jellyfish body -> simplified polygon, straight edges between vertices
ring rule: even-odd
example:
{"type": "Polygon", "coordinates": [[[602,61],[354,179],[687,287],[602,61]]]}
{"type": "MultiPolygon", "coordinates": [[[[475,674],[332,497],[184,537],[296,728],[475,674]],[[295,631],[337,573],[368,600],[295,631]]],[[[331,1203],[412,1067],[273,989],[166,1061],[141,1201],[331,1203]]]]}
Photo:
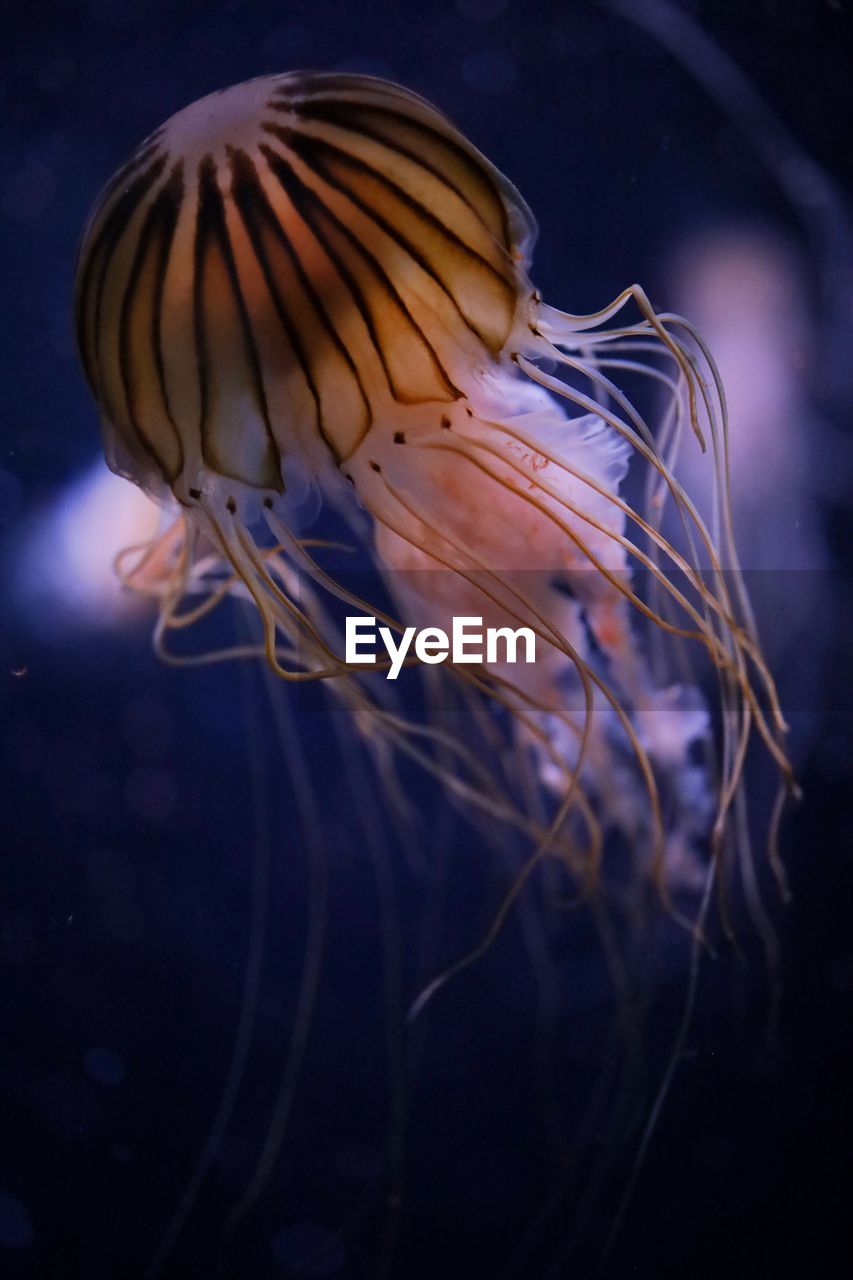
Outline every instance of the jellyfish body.
{"type": "Polygon", "coordinates": [[[718,852],[732,832],[747,748],[756,731],[787,777],[782,720],[740,583],[728,515],[724,400],[700,341],[678,317],[658,316],[636,286],[594,316],[573,316],[545,306],[527,275],[536,224],[518,192],[433,106],[403,88],[365,76],[299,73],[259,79],[210,96],[179,113],[145,142],[103,192],[87,225],[78,263],[76,304],[79,345],[89,383],[99,403],[108,463],[152,494],[180,504],[179,531],[166,534],[175,556],[161,586],[160,637],[208,608],[179,612],[217,560],[225,574],[209,589],[208,604],[235,587],[255,600],[264,622],[265,654],[277,673],[292,680],[332,676],[364,732],[420,754],[407,728],[339,655],[323,594],[364,606],[327,573],[290,526],[287,492],[309,480],[328,501],[368,512],[375,561],[387,571],[402,621],[442,627],[459,614],[535,628],[540,653],[534,668],[497,664],[453,672],[475,696],[490,698],[509,713],[513,746],[530,759],[556,807],[538,842],[586,864],[599,856],[603,828],[627,831],[662,882],[668,844],[672,866],[683,865],[696,835],[712,825],[718,852]],[[707,716],[689,682],[654,678],[637,636],[637,622],[703,653],[720,691],[720,748],[708,769],[697,767],[692,745],[708,736],[707,716]],[[682,434],[695,449],[708,444],[718,507],[709,531],[672,474],[682,434]],[[654,432],[610,376],[618,370],[665,387],[669,405],[654,432]],[[647,472],[646,504],[629,506],[619,488],[632,459],[647,472]],[[664,506],[674,505],[686,535],[679,549],[661,533],[664,506]],[[569,846],[560,842],[571,810],[579,817],[569,846]],[[643,595],[631,574],[638,566],[650,585],[643,595]],[[621,313],[633,301],[641,318],[627,323],[621,313]],[[295,574],[307,576],[312,590],[297,592],[295,574]]]}

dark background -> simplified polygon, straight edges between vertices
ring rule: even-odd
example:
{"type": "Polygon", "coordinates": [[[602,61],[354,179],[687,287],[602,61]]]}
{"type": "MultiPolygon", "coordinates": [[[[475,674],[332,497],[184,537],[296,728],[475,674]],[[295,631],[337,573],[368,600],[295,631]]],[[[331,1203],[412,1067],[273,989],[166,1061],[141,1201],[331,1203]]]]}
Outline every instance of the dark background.
{"type": "MultiPolygon", "coordinates": [[[[234,1044],[247,953],[264,904],[267,928],[254,1037],[232,1121],[165,1275],[213,1276],[225,1217],[246,1184],[267,1128],[292,1026],[312,891],[311,817],[297,806],[300,778],[272,727],[264,682],[230,667],[185,674],[160,667],[149,650],[147,618],[120,629],[78,625],[20,590],[27,538],[98,449],[96,415],[78,371],[69,318],[76,238],[96,191],[139,139],[191,99],[254,75],[303,67],[365,71],[396,78],[439,104],[521,189],[541,223],[533,276],[549,301],[577,312],[595,309],[636,278],[658,296],[670,245],[696,230],[739,224],[783,237],[801,260],[814,357],[803,375],[819,422],[808,449],[838,480],[819,508],[826,549],[817,592],[786,585],[792,612],[810,610],[782,673],[805,798],[785,831],[794,902],[774,912],[784,949],[784,997],[777,1035],[764,1041],[761,958],[744,967],[725,954],[704,978],[694,1030],[605,1275],[642,1277],[843,1274],[851,1266],[853,974],[853,723],[850,712],[850,466],[849,257],[805,199],[796,207],[738,125],[656,39],[594,4],[444,3],[87,2],[6,6],[2,74],[0,238],[5,289],[0,386],[0,553],[6,581],[0,626],[2,865],[0,886],[0,1276],[141,1277],[208,1135],[234,1044]]],[[[325,977],[282,1154],[263,1197],[236,1234],[228,1275],[378,1277],[387,1221],[383,1156],[391,1082],[383,1040],[396,1037],[395,994],[382,986],[382,950],[400,948],[404,1005],[436,965],[470,944],[498,898],[485,850],[451,822],[444,842],[452,855],[432,944],[412,944],[424,879],[408,869],[389,825],[390,855],[367,854],[321,706],[307,703],[298,757],[319,799],[331,873],[325,977]]],[[[577,1144],[581,1168],[570,1194],[515,1256],[561,1175],[535,1085],[536,995],[515,925],[496,956],[434,1011],[413,1084],[398,1245],[390,1276],[592,1276],[606,1243],[630,1162],[620,1153],[612,1186],[586,1206],[581,1190],[617,1126],[599,1117],[577,1144]]],[[[682,5],[735,61],[840,194],[850,189],[850,7],[845,1],[755,2],[682,5]]],[[[550,1043],[560,1133],[581,1132],[584,1109],[572,1081],[596,1079],[584,1037],[596,1038],[607,987],[582,938],[562,959],[572,982],[550,1043]]],[[[670,1044],[683,998],[683,961],[658,975],[660,1003],[649,1038],[670,1044]]],[[[423,784],[414,797],[428,821],[437,800],[423,784]]]]}

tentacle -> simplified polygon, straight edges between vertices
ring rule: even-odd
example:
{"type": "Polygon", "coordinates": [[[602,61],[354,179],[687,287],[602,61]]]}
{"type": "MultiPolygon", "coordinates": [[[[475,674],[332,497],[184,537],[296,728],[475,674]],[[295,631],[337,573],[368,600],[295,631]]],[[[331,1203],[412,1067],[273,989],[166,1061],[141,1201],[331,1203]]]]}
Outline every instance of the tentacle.
{"type": "Polygon", "coordinates": [[[689,359],[673,340],[661,318],[655,311],[641,286],[634,284],[623,290],[613,302],[599,312],[584,316],[576,316],[540,304],[538,312],[538,322],[545,336],[552,327],[556,335],[571,335],[597,328],[615,315],[631,300],[635,302],[648,325],[657,335],[660,341],[672,354],[687,382],[691,424],[698,441],[704,452],[705,444],[697,413],[695,387],[690,375],[689,359]]]}
{"type": "MultiPolygon", "coordinates": [[[[639,525],[652,544],[648,567],[661,598],[655,611],[666,630],[671,630],[669,607],[684,604],[666,585],[667,575],[660,573],[659,556],[671,554],[661,538],[664,494],[673,498],[697,575],[701,564],[694,546],[694,531],[713,578],[714,590],[700,592],[700,604],[706,615],[703,633],[717,636],[708,647],[716,668],[723,719],[721,809],[713,834],[713,846],[719,855],[726,834],[721,818],[738,800],[751,727],[755,727],[780,771],[780,788],[768,837],[768,858],[782,892],[785,888],[776,846],[778,817],[787,796],[798,792],[784,742],[786,728],[773,681],[762,655],[753,613],[738,560],[731,515],[728,414],[724,387],[711,353],[692,325],[682,317],[668,313],[655,314],[643,292],[633,287],[596,315],[577,318],[540,305],[534,330],[546,344],[541,350],[578,375],[587,377],[624,414],[624,420],[604,407],[600,416],[632,444],[650,466],[646,493],[649,518],[639,525]],[[706,529],[694,506],[673,475],[679,444],[679,397],[686,396],[690,424],[704,446],[698,420],[699,405],[707,421],[711,444],[714,486],[711,530],[706,529]],[[647,426],[603,370],[618,368],[655,379],[665,386],[671,399],[658,440],[650,442],[647,426]],[[644,319],[639,325],[606,330],[598,327],[614,317],[631,296],[637,301],[644,319]],[[660,343],[660,352],[675,361],[679,377],[674,381],[650,362],[618,359],[623,351],[646,358],[655,355],[654,343],[660,343]],[[760,693],[767,699],[770,721],[765,716],[742,664],[745,657],[758,677],[760,693]],[[719,645],[728,655],[720,663],[713,652],[719,645]],[[599,346],[606,353],[598,359],[599,346]]],[[[593,412],[590,398],[518,354],[516,363],[535,382],[593,412]]],[[[760,922],[753,892],[752,916],[760,922]]],[[[724,879],[718,878],[718,892],[725,893],[724,879]]],[[[733,842],[743,850],[741,834],[733,842]]],[[[743,831],[743,822],[736,817],[735,825],[743,831]]]]}
{"type": "Polygon", "coordinates": [[[580,676],[586,706],[583,740],[575,763],[574,788],[583,770],[593,712],[593,689],[597,688],[609,704],[626,735],[638,764],[649,799],[652,840],[652,875],[663,896],[667,897],[663,876],[664,854],[664,835],[657,786],[647,753],[640,742],[624,708],[606,683],[522,591],[509,585],[474,553],[471,547],[460,542],[447,529],[437,530],[427,513],[413,499],[403,496],[386,478],[374,480],[366,479],[362,487],[365,504],[375,517],[407,541],[411,541],[411,534],[405,531],[406,516],[419,521],[434,541],[429,552],[439,564],[454,570],[487,598],[498,604],[508,617],[530,627],[544,640],[566,656],[580,676]],[[447,545],[454,559],[448,559],[436,548],[447,545]]]}

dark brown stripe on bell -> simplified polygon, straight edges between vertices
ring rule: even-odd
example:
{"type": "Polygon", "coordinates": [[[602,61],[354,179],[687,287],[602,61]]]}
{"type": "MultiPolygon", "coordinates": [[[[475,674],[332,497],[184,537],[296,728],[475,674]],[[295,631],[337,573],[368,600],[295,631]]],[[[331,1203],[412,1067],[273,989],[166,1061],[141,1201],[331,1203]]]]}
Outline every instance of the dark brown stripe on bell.
{"type": "Polygon", "coordinates": [[[107,215],[101,228],[85,259],[78,296],[76,336],[87,379],[94,392],[98,394],[97,370],[99,359],[101,306],[106,278],[114,252],[135,213],[165,167],[166,156],[162,155],[123,192],[107,215]],[[95,309],[92,318],[93,350],[89,349],[86,340],[86,330],[91,306],[95,309]],[[103,258],[97,283],[92,282],[95,265],[99,257],[103,258]],[[94,297],[91,292],[94,283],[94,297]]]}
{"type": "Polygon", "coordinates": [[[448,297],[465,326],[496,355],[503,344],[463,311],[450,283],[445,280],[426,254],[405,232],[377,210],[351,184],[331,173],[325,156],[331,158],[332,162],[352,173],[365,175],[386,190],[405,208],[424,220],[435,234],[446,239],[479,270],[486,271],[504,294],[508,312],[515,308],[515,287],[478,253],[470,248],[423,205],[409,195],[383,174],[323,139],[272,123],[263,123],[264,130],[279,139],[332,188],[348,199],[388,235],[426,272],[448,297]]]}
{"type": "Polygon", "coordinates": [[[262,225],[266,226],[276,237],[288,255],[294,270],[298,270],[297,259],[289,240],[271,206],[253,161],[245,152],[231,149],[229,155],[232,173],[231,194],[240,215],[253,251],[262,273],[271,301],[298,363],[315,405],[316,426],[328,446],[334,451],[332,443],[325,431],[320,394],[312,372],[310,359],[301,338],[298,326],[291,315],[272,271],[263,241],[262,225]]]}
{"type": "Polygon", "coordinates": [[[392,395],[401,402],[413,402],[436,398],[432,395],[416,397],[404,393],[395,378],[367,296],[352,271],[332,244],[323,226],[324,219],[345,239],[367,266],[374,282],[394,309],[398,311],[401,324],[406,324],[424,349],[448,399],[457,399],[461,393],[452,383],[429,340],[414,319],[378,260],[317,192],[303,181],[291,166],[287,166],[289,196],[303,219],[310,228],[349,291],[370,335],[372,343],[381,363],[392,395]]]}
{"type": "Polygon", "coordinates": [[[222,257],[238,314],[245,352],[257,409],[265,425],[271,452],[277,455],[277,446],[272,432],[258,351],[238,276],[225,216],[224,201],[218,184],[216,166],[212,156],[205,156],[199,166],[198,201],[195,248],[194,309],[194,326],[199,376],[200,398],[200,432],[203,454],[205,454],[207,420],[209,415],[210,373],[204,310],[203,288],[206,258],[211,246],[215,245],[222,257]]]}
{"type": "Polygon", "coordinates": [[[183,161],[177,162],[156,201],[161,224],[160,254],[157,266],[151,337],[161,394],[166,413],[175,430],[183,464],[183,445],[172,414],[165,375],[165,367],[161,336],[163,298],[166,279],[175,232],[183,203],[185,190],[183,161]]]}
{"type": "MultiPolygon", "coordinates": [[[[511,248],[508,220],[504,202],[491,177],[470,153],[450,133],[437,129],[423,120],[388,106],[372,102],[351,102],[337,98],[312,98],[300,103],[296,114],[303,120],[324,122],[360,135],[398,152],[440,181],[469,206],[506,252],[511,248]],[[482,202],[480,206],[437,165],[430,162],[427,155],[436,148],[440,151],[444,148],[463,166],[469,179],[478,189],[482,202]],[[402,143],[389,124],[415,135],[422,142],[421,149],[402,143]]],[[[273,101],[269,104],[273,109],[282,110],[282,105],[273,101]]]]}
{"type": "MultiPolygon", "coordinates": [[[[274,126],[273,131],[308,164],[319,171],[321,163],[318,153],[330,155],[344,167],[367,176],[387,189],[405,205],[432,225],[437,232],[453,241],[455,245],[505,283],[510,283],[478,251],[467,244],[455,231],[440,220],[429,207],[409,193],[388,175],[325,137],[274,126]]],[[[322,172],[326,175],[327,170],[324,166],[322,172]]]]}
{"type": "MultiPolygon", "coordinates": [[[[315,168],[314,164],[303,155],[303,161],[317,172],[319,177],[331,187],[347,198],[402,248],[447,295],[451,302],[456,305],[452,294],[446,288],[444,283],[418,249],[385,219],[361,199],[331,177],[321,168],[315,168]]],[[[291,139],[299,140],[299,136],[292,131],[266,122],[263,127],[266,131],[275,136],[287,146],[291,146],[291,139]]],[[[280,163],[290,168],[288,160],[279,152],[262,146],[262,150],[266,151],[280,163]]],[[[291,147],[298,155],[297,146],[291,147]]],[[[463,315],[459,312],[460,318],[466,323],[463,315]]]]}
{"type": "Polygon", "coordinates": [[[167,482],[172,482],[180,472],[183,458],[182,442],[169,410],[160,342],[160,312],[164,279],[173,237],[183,197],[182,161],[178,163],[151,204],[138,236],[136,249],[120,312],[118,350],[120,378],[124,392],[128,421],[141,447],[155,462],[167,482]],[[152,360],[157,373],[163,405],[177,447],[178,463],[172,466],[156,447],[140,421],[136,405],[137,396],[129,343],[135,308],[140,304],[140,283],[148,254],[153,250],[156,254],[154,284],[150,301],[152,310],[150,339],[152,360]]]}
{"type": "Polygon", "coordinates": [[[152,160],[161,156],[168,161],[168,152],[163,150],[160,144],[158,131],[158,135],[144,143],[124,165],[115,173],[102,190],[96,203],[96,211],[103,210],[120,188],[128,182],[147,164],[152,160]]]}
{"type": "MultiPolygon", "coordinates": [[[[304,269],[283,227],[278,223],[284,241],[287,245],[293,262],[302,284],[315,306],[327,333],[344,359],[350,370],[366,410],[368,426],[373,417],[369,398],[352,355],[338,333],[336,327],[312,281],[304,269]]],[[[267,145],[261,144],[260,149],[266,160],[270,170],[295,209],[297,208],[291,193],[295,176],[290,165],[284,157],[267,145]]]]}

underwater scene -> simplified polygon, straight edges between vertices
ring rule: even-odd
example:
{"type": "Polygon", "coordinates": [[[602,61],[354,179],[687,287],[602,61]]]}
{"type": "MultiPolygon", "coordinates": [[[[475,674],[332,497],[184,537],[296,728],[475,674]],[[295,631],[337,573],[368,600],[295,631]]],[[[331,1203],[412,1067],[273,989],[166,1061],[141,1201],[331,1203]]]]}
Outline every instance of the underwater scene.
{"type": "Polygon", "coordinates": [[[12,1280],[565,1280],[844,1275],[853,1264],[853,839],[853,245],[849,5],[842,0],[568,0],[431,0],[422,6],[337,0],[40,0],[8,9],[0,79],[4,306],[0,480],[0,972],[0,1277],[12,1280]]]}

